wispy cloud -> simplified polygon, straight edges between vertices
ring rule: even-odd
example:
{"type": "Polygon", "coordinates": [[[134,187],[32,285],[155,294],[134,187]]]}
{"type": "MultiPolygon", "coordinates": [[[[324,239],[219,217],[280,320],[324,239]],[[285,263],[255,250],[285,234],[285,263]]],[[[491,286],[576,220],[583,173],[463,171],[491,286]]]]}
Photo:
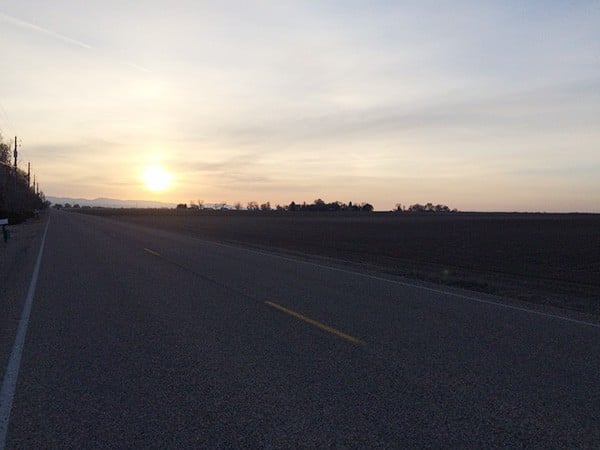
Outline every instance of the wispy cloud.
{"type": "Polygon", "coordinates": [[[147,68],[144,67],[134,63],[127,63],[128,66],[138,71],[145,73],[151,73],[152,71],[147,68]]]}
{"type": "Polygon", "coordinates": [[[21,28],[43,34],[66,43],[83,48],[88,50],[92,48],[91,46],[81,41],[64,35],[56,32],[22,20],[6,14],[1,12],[0,13],[0,20],[21,28]]]}
{"type": "Polygon", "coordinates": [[[284,143],[314,140],[349,138],[358,136],[393,135],[414,130],[438,131],[452,129],[469,129],[481,131],[497,129],[511,129],[515,132],[530,133],[541,131],[549,132],[571,128],[589,128],[590,124],[573,111],[590,109],[600,111],[597,106],[600,79],[591,79],[520,91],[486,94],[474,94],[437,99],[424,105],[404,105],[352,109],[305,117],[292,116],[270,121],[255,120],[221,130],[221,137],[235,142],[238,147],[262,145],[273,143],[280,146],[284,143]]]}

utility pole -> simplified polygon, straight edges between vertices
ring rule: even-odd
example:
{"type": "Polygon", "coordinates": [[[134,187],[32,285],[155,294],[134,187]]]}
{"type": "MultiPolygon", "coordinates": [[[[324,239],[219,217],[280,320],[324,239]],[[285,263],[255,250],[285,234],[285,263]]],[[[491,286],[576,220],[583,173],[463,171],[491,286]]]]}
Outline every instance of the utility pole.
{"type": "Polygon", "coordinates": [[[18,165],[17,167],[18,161],[18,151],[17,136],[15,136],[14,145],[14,153],[13,151],[14,159],[14,187],[16,193],[17,181],[17,175],[18,165]]]}
{"type": "Polygon", "coordinates": [[[15,173],[16,175],[17,167],[18,150],[17,137],[17,136],[15,136],[14,145],[14,163],[15,173]]]}
{"type": "Polygon", "coordinates": [[[30,187],[30,162],[28,162],[28,170],[27,174],[28,190],[30,187]]]}

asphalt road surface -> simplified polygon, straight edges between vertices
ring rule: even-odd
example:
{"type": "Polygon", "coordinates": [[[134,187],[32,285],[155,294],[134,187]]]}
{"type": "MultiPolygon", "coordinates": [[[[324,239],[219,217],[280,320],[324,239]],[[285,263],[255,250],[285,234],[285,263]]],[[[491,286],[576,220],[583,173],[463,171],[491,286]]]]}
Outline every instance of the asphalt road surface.
{"type": "MultiPolygon", "coordinates": [[[[173,448],[338,446],[343,447],[600,447],[600,326],[593,320],[529,307],[479,294],[411,284],[400,279],[375,276],[325,264],[200,240],[195,238],[79,214],[51,212],[8,424],[5,448],[173,448]]],[[[1,346],[2,361],[9,361],[10,347],[1,346]]],[[[35,266],[32,258],[27,270],[32,274],[35,266]]]]}

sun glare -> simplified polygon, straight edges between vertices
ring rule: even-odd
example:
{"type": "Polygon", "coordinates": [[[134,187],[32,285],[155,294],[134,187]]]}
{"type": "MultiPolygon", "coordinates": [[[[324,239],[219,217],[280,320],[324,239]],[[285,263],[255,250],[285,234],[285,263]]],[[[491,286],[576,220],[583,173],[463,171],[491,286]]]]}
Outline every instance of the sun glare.
{"type": "Polygon", "coordinates": [[[162,167],[154,165],[155,166],[149,166],[145,168],[142,174],[142,178],[146,185],[147,189],[154,191],[161,191],[166,190],[170,186],[172,179],[171,174],[162,167]]]}

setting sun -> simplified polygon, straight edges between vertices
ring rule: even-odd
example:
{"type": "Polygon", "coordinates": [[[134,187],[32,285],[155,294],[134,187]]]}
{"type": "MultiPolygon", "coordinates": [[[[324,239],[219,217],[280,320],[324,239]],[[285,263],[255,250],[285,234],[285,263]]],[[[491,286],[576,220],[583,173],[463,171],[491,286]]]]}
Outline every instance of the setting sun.
{"type": "Polygon", "coordinates": [[[161,166],[153,165],[155,166],[149,166],[145,168],[142,174],[142,178],[146,185],[147,189],[154,191],[161,191],[166,190],[170,186],[172,179],[172,175],[161,166]]]}

